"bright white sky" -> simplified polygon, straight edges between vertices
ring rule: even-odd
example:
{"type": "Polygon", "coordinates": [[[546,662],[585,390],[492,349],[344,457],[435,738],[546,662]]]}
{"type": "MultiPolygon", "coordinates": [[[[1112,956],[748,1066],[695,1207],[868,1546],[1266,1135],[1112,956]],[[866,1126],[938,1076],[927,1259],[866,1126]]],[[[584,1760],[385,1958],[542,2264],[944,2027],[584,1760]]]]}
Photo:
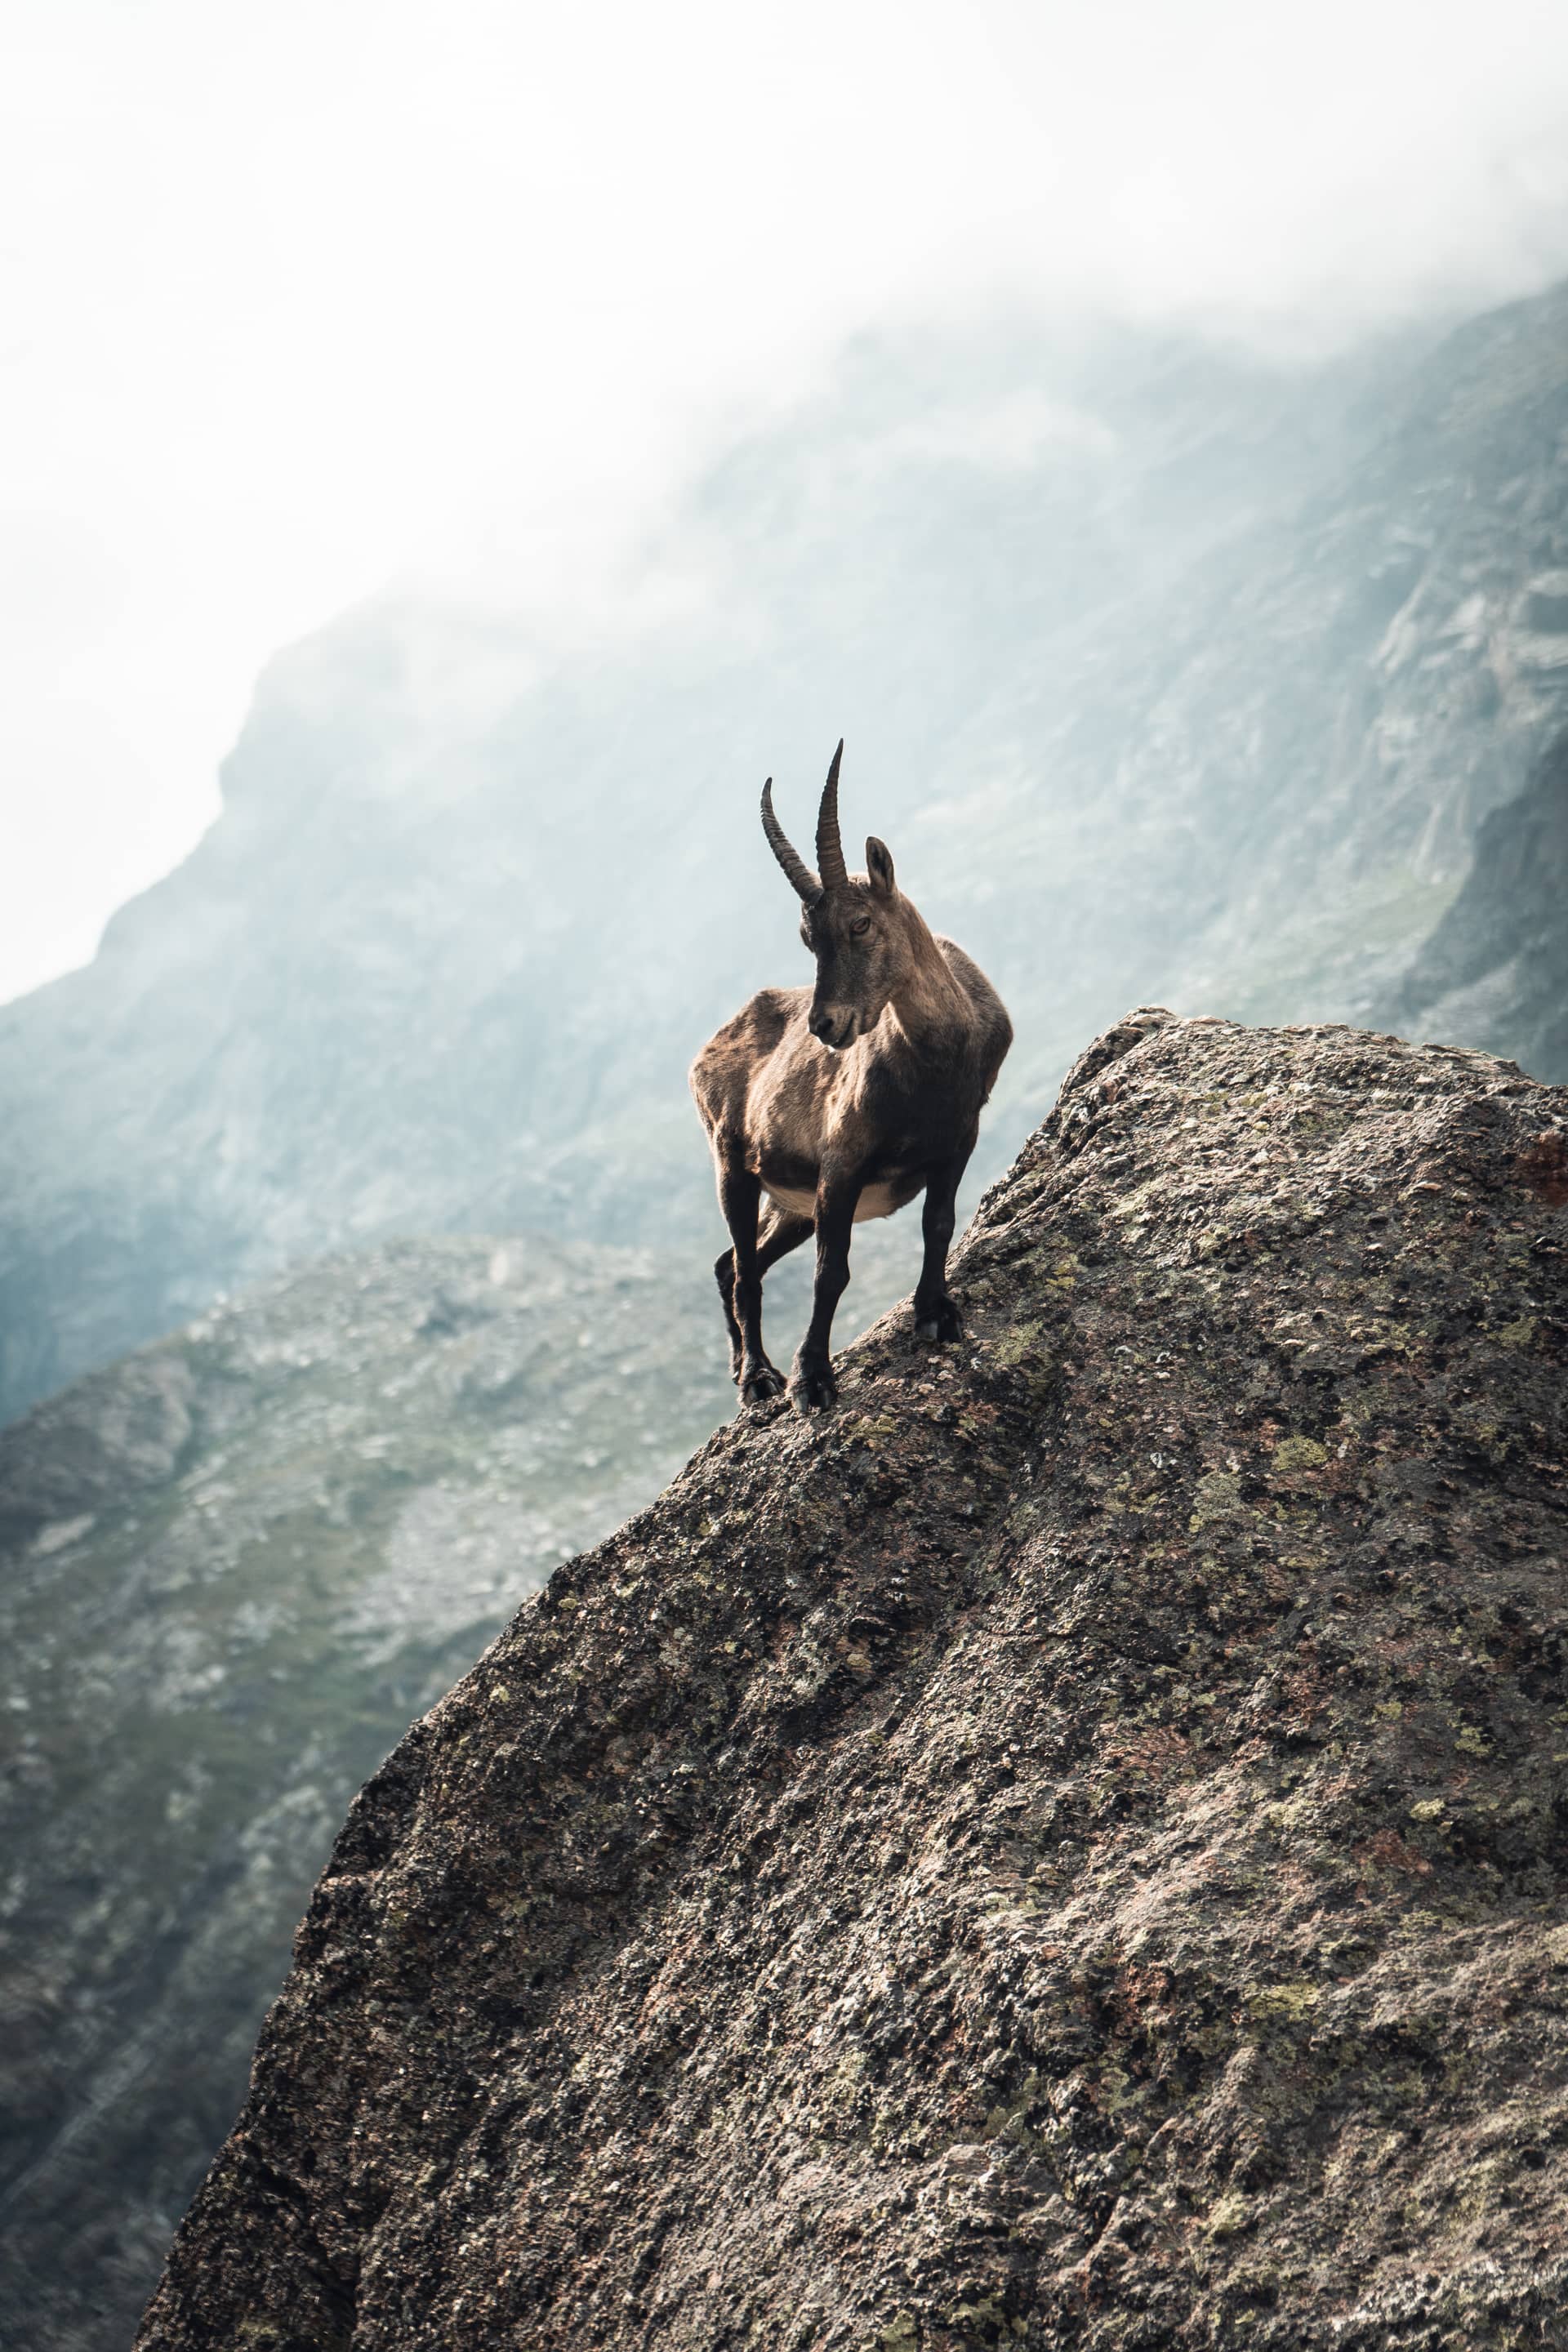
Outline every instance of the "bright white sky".
{"type": "Polygon", "coordinates": [[[1485,301],[1568,273],[1568,7],[1553,0],[801,0],[763,10],[711,0],[6,0],[0,70],[0,1000],[87,958],[111,908],[181,856],[216,809],[215,773],[268,653],[394,577],[481,578],[498,567],[568,607],[700,446],[729,422],[808,389],[847,332],[895,318],[959,319],[967,307],[1068,297],[1141,312],[1215,313],[1316,337],[1434,301],[1485,301]]]}

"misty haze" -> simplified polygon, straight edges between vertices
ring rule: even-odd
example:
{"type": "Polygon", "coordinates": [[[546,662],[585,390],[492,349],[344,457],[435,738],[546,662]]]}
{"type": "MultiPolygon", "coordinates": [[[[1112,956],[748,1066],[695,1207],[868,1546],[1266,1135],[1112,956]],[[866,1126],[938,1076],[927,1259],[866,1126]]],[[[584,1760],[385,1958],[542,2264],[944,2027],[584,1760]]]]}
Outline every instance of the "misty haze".
{"type": "MultiPolygon", "coordinates": [[[[1565,2269],[1561,1707],[1568,987],[1568,47],[1553,11],[1505,8],[1483,60],[1458,12],[1378,9],[1270,33],[1239,9],[882,13],[801,20],[798,48],[694,6],[658,41],[616,13],[527,42],[500,11],[344,8],[230,27],[163,0],[137,36],[93,5],[22,25],[9,180],[20,220],[3,595],[12,638],[0,916],[0,1693],[5,1701],[0,2336],[43,2352],[109,2352],[142,2346],[1048,2346],[1551,2344],[1565,2269]],[[915,1333],[921,1207],[854,1228],[834,1411],[736,1401],[713,1265],[729,1243],[686,1073],[702,1042],[759,989],[811,983],[799,905],[758,824],[762,781],[804,850],[836,740],[848,865],[878,835],[912,903],[990,976],[1015,1032],[959,1195],[952,1346],[915,1333]]],[[[809,1246],[767,1276],[768,1346],[784,1367],[811,1311],[809,1246]]]]}

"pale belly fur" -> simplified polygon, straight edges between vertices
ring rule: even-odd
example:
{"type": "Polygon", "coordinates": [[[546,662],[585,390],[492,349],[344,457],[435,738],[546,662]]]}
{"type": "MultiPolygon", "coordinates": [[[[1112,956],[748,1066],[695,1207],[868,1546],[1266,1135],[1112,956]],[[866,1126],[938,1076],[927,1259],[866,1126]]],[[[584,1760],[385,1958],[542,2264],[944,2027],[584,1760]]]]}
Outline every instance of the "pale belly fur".
{"type": "MultiPolygon", "coordinates": [[[[862,1190],[856,1206],[854,1219],[857,1223],[887,1216],[896,1212],[912,1196],[907,1192],[887,1183],[868,1185],[862,1190]]],[[[813,1193],[764,1186],[770,1198],[785,1210],[809,1218],[815,1215],[816,1201],[813,1193]]]]}

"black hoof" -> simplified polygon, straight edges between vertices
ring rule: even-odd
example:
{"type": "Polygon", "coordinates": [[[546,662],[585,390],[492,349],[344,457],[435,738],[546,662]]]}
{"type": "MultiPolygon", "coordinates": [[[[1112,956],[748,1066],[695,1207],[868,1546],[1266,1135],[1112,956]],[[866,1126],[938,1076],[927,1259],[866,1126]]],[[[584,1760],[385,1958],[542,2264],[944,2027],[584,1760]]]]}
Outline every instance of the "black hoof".
{"type": "Polygon", "coordinates": [[[837,1401],[837,1384],[831,1370],[827,1365],[804,1366],[797,1362],[794,1369],[789,1385],[789,1395],[795,1411],[804,1417],[812,1411],[831,1408],[837,1401]]]}
{"type": "Polygon", "coordinates": [[[963,1323],[957,1308],[951,1297],[943,1297],[933,1306],[917,1305],[915,1323],[917,1335],[922,1339],[947,1342],[958,1339],[963,1335],[963,1323]]]}
{"type": "Polygon", "coordinates": [[[742,1400],[747,1403],[757,1403],[770,1401],[783,1392],[785,1386],[784,1378],[770,1364],[765,1364],[753,1370],[741,1383],[742,1400]]]}

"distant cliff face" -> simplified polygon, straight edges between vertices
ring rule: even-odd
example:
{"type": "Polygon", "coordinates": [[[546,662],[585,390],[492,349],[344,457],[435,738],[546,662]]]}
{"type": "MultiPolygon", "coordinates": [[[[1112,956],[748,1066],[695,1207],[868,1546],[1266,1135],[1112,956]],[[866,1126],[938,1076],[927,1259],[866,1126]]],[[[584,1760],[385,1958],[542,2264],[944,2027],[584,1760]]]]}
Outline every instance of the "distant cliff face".
{"type": "Polygon", "coordinates": [[[242,2101],[254,2033],[286,1970],[289,1940],[351,1791],[555,1563],[602,1535],[661,1483],[731,1404],[716,1300],[696,1311],[647,1255],[521,1241],[407,1243],[313,1268],[210,1314],[177,1336],[77,1385],[0,1437],[0,2338],[33,2352],[124,2352],[175,2222],[242,2101]]]}
{"type": "MultiPolygon", "coordinates": [[[[1532,1068],[1555,1074],[1568,1072],[1568,732],[1551,743],[1521,794],[1484,820],[1467,882],[1387,1005],[1388,1017],[1411,1034],[1491,1044],[1532,1068]]],[[[1561,661],[1568,668],[1568,633],[1561,640],[1561,661]]]]}
{"type": "MultiPolygon", "coordinates": [[[[1568,289],[1482,319],[1367,387],[1345,447],[1289,505],[1264,512],[1196,558],[1179,580],[1092,617],[1053,651],[1050,678],[976,716],[963,746],[981,784],[939,829],[944,854],[1005,867],[1013,936],[1036,921],[1037,988],[1055,961],[1057,1008],[1103,971],[1105,924],[1117,922],[1126,982],[1197,1009],[1270,1019],[1374,1014],[1467,876],[1479,824],[1515,794],[1542,750],[1568,721],[1568,640],[1558,587],[1568,557],[1568,289]],[[1042,783],[1051,818],[1035,822],[1042,783]]],[[[1484,1026],[1469,1040],[1500,1050],[1509,1030],[1484,1026]]],[[[1513,1007],[1502,988],[1494,1013],[1506,1025],[1513,1007]]],[[[1535,1075],[1568,1078],[1561,1060],[1535,1075]]]]}
{"type": "Polygon", "coordinates": [[[1277,2352],[1551,2343],[1568,2288],[1568,1930],[1563,1929],[1568,1097],[1485,1057],[1339,1029],[1252,1030],[1142,1011],[1100,1038],[979,1219],[956,1271],[966,1342],[928,1349],[896,1313],[850,1355],[840,1412],[805,1425],[769,1406],[721,1431],[652,1509],[563,1569],[355,1801],[297,1941],[295,1971],[261,2038],[248,2105],[183,2228],[139,2341],[146,2352],[226,2347],[856,2348],[856,2352],[1246,2343],[1277,2352]]]}
{"type": "Polygon", "coordinates": [[[1000,1169],[1080,1039],[1140,994],[1255,1018],[1352,1015],[1381,1003],[1465,878],[1477,830],[1568,717],[1561,576],[1568,562],[1568,293],[1480,319],[1431,350],[1401,343],[1326,369],[1289,371],[1133,332],[1042,336],[953,357],[920,345],[851,354],[829,397],[716,464],[671,526],[648,611],[588,653],[552,654],[517,623],[405,607],[361,611],[275,664],[224,776],[226,814],[182,870],[115,919],[94,967],[0,1013],[0,1415],[201,1309],[216,1291],[292,1260],[398,1231],[544,1228],[614,1242],[702,1234],[713,1211],[683,1071],[700,1039],[756,984],[805,976],[791,903],[756,830],[755,792],[771,770],[789,824],[805,832],[829,746],[847,733],[846,816],[888,838],[911,895],[994,974],[1019,1033],[984,1150],[1000,1169]]]}

